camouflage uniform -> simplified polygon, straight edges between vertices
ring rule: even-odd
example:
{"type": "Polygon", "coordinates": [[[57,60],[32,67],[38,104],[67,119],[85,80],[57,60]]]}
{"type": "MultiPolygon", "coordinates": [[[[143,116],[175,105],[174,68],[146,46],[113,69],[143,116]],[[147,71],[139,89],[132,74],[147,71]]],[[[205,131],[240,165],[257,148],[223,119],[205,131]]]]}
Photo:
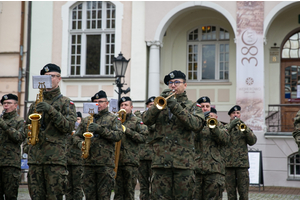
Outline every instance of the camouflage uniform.
{"type": "MultiPolygon", "coordinates": [[[[139,173],[138,178],[140,185],[140,200],[149,200],[150,198],[149,190],[150,188],[150,179],[152,175],[151,165],[153,154],[153,149],[152,145],[147,143],[153,140],[154,133],[155,129],[155,125],[151,125],[153,126],[148,126],[148,129],[149,133],[145,144],[140,144],[140,158],[139,173]]],[[[137,117],[142,118],[142,115],[137,111],[136,110],[135,114],[137,117]]],[[[144,115],[146,111],[142,113],[144,115]]]]}
{"type": "MultiPolygon", "coordinates": [[[[115,153],[115,143],[119,141],[123,134],[122,130],[121,123],[117,116],[109,112],[107,107],[105,109],[93,115],[94,119],[94,123],[99,124],[103,128],[103,132],[95,131],[94,136],[91,140],[91,144],[89,152],[89,156],[84,160],[83,185],[83,189],[87,200],[91,200],[95,199],[100,200],[109,200],[114,186],[114,181],[115,153]]],[[[86,117],[80,124],[75,134],[75,142],[81,150],[81,142],[84,138],[83,135],[87,130],[87,123],[90,117],[86,117]]]]}
{"type": "Polygon", "coordinates": [[[18,193],[19,181],[21,174],[21,157],[20,144],[24,141],[25,137],[24,131],[24,119],[18,116],[16,110],[11,112],[3,114],[3,119],[9,127],[8,129],[4,130],[0,127],[0,174],[1,178],[0,183],[0,199],[7,199],[17,199],[18,193]]]}
{"type": "Polygon", "coordinates": [[[148,129],[146,125],[144,125],[140,118],[137,117],[131,113],[126,114],[126,120],[123,124],[126,128],[125,134],[123,136],[121,140],[121,145],[119,161],[116,180],[115,194],[114,199],[119,200],[125,200],[129,199],[134,200],[134,192],[137,181],[139,161],[139,143],[145,143],[146,138],[148,134],[148,129]]]}
{"type": "MultiPolygon", "coordinates": [[[[176,95],[177,101],[172,109],[168,107],[160,110],[155,106],[150,107],[143,117],[144,123],[149,126],[155,124],[154,140],[150,142],[153,146],[154,155],[152,161],[152,166],[153,174],[151,178],[152,194],[153,199],[178,199],[182,200],[188,199],[192,199],[192,195],[195,182],[194,177],[194,135],[193,131],[200,131],[203,126],[204,115],[201,108],[187,98],[186,92],[176,95]]],[[[165,90],[161,95],[167,96],[170,90],[165,90]]]]}
{"type": "Polygon", "coordinates": [[[298,111],[294,120],[294,127],[293,136],[297,145],[298,145],[298,152],[300,156],[300,111],[298,111]]]}
{"type": "Polygon", "coordinates": [[[67,140],[68,144],[67,151],[67,166],[68,174],[67,179],[68,177],[68,182],[65,197],[66,195],[66,200],[82,200],[83,196],[82,187],[83,183],[82,179],[83,171],[83,165],[82,167],[83,162],[82,157],[82,153],[81,149],[78,148],[77,144],[73,142],[74,136],[75,135],[68,135],[67,140]]]}
{"type": "MultiPolygon", "coordinates": [[[[43,112],[40,122],[39,135],[39,141],[35,146],[29,145],[28,154],[28,166],[29,164],[28,181],[29,193],[32,199],[36,199],[40,200],[47,199],[62,199],[64,194],[67,181],[67,160],[66,156],[67,150],[67,136],[73,131],[76,118],[76,112],[74,104],[70,99],[60,94],[60,87],[58,87],[50,91],[44,91],[44,101],[50,108],[47,112],[43,112]]],[[[28,115],[33,114],[35,105],[31,104],[28,115]]],[[[27,118],[26,124],[30,124],[32,122],[27,118]]]]}
{"type": "Polygon", "coordinates": [[[236,187],[238,188],[238,192],[240,197],[239,199],[243,200],[248,199],[249,181],[249,174],[248,170],[249,166],[248,155],[248,148],[247,144],[251,146],[255,144],[257,140],[256,136],[249,127],[243,132],[239,130],[237,126],[236,126],[230,130],[230,123],[225,126],[230,134],[230,141],[225,150],[226,172],[226,188],[228,199],[232,200],[237,199],[236,187]]]}
{"type": "Polygon", "coordinates": [[[228,133],[224,126],[219,122],[215,128],[211,129],[206,125],[202,131],[196,133],[195,141],[196,157],[195,161],[196,165],[195,169],[196,175],[195,200],[218,199],[222,199],[222,192],[224,191],[225,181],[225,165],[224,160],[221,154],[222,147],[228,144],[230,138],[228,133]]]}

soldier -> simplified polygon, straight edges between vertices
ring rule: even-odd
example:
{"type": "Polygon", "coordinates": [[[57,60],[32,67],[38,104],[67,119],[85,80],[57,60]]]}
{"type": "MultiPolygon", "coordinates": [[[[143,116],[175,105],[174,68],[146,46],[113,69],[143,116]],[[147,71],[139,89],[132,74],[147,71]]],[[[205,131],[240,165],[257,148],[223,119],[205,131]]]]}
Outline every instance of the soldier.
{"type": "MultiPolygon", "coordinates": [[[[149,190],[150,188],[150,179],[152,175],[151,164],[152,159],[153,155],[153,150],[152,145],[148,144],[153,138],[155,129],[155,125],[151,125],[153,126],[148,126],[148,129],[149,133],[147,139],[146,144],[140,144],[140,162],[138,179],[140,184],[140,200],[149,200],[150,198],[149,190]]],[[[155,96],[151,96],[146,102],[146,111],[142,113],[144,115],[145,113],[154,103],[155,96]]],[[[142,118],[142,116],[139,111],[136,111],[135,114],[137,117],[142,118]]]]}
{"type": "Polygon", "coordinates": [[[17,112],[18,102],[18,97],[13,94],[7,94],[2,96],[1,103],[3,106],[3,111],[0,117],[0,160],[1,158],[0,167],[0,199],[7,199],[16,200],[18,195],[19,181],[21,174],[21,152],[20,147],[21,143],[25,140],[24,127],[24,119],[19,116],[17,112]]]}
{"type": "Polygon", "coordinates": [[[295,118],[294,119],[294,127],[293,136],[298,147],[298,153],[300,156],[300,111],[298,111],[295,118]]]}
{"type": "Polygon", "coordinates": [[[130,97],[122,97],[119,102],[120,108],[126,110],[126,120],[123,124],[126,128],[125,133],[122,138],[121,142],[121,146],[120,155],[117,173],[116,181],[115,194],[114,199],[119,200],[125,200],[129,199],[134,200],[134,192],[137,181],[139,161],[139,144],[145,142],[148,132],[147,126],[144,125],[141,119],[132,114],[132,102],[130,97]]]}
{"type": "MultiPolygon", "coordinates": [[[[62,199],[64,194],[67,181],[67,159],[66,155],[67,135],[70,135],[73,131],[76,119],[76,112],[74,104],[71,100],[60,93],[59,83],[61,79],[60,72],[61,72],[60,67],[54,64],[46,64],[40,72],[41,75],[51,75],[52,79],[52,88],[46,89],[43,93],[44,102],[39,102],[35,107],[35,103],[31,105],[28,114],[29,115],[33,113],[36,106],[36,113],[42,113],[42,117],[40,120],[39,132],[38,137],[39,141],[34,145],[29,144],[28,155],[28,163],[29,167],[28,178],[28,183],[29,193],[32,199],[62,199]]],[[[30,124],[32,122],[27,118],[26,124],[30,124]]]]}
{"type": "Polygon", "coordinates": [[[248,170],[249,166],[248,153],[248,145],[252,146],[256,143],[257,139],[256,135],[252,131],[248,126],[244,131],[238,126],[245,123],[240,119],[241,115],[241,108],[239,105],[235,105],[229,110],[228,114],[230,117],[230,123],[225,126],[230,134],[230,141],[226,148],[225,152],[226,156],[226,188],[228,199],[232,200],[237,199],[237,194],[236,189],[238,187],[239,199],[244,200],[248,200],[249,180],[249,174],[248,170]]]}
{"type": "Polygon", "coordinates": [[[77,143],[74,143],[75,134],[74,136],[75,131],[81,122],[82,116],[81,112],[77,112],[77,120],[75,123],[75,127],[73,133],[72,131],[72,135],[68,135],[67,138],[68,143],[67,150],[67,160],[68,160],[67,164],[68,176],[67,175],[68,182],[65,197],[66,195],[66,200],[82,200],[83,196],[82,187],[83,183],[82,179],[83,173],[83,166],[82,153],[81,149],[78,148],[77,143]]]}
{"type": "Polygon", "coordinates": [[[89,151],[89,156],[84,160],[83,189],[87,200],[94,200],[110,200],[111,192],[114,188],[114,179],[115,171],[114,173],[115,161],[115,143],[119,141],[122,137],[123,133],[121,123],[117,116],[113,114],[108,111],[108,105],[109,103],[105,91],[101,90],[92,97],[90,101],[98,103],[98,113],[93,115],[93,122],[88,126],[89,117],[84,118],[76,132],[75,137],[76,143],[81,150],[82,148],[83,135],[87,130],[87,125],[88,127],[88,131],[94,134],[93,138],[91,139],[91,143],[89,151]]]}
{"type": "Polygon", "coordinates": [[[152,195],[153,199],[192,199],[194,187],[194,135],[193,131],[199,131],[203,127],[204,117],[202,110],[197,105],[188,99],[185,90],[187,86],[185,74],[180,71],[174,70],[165,76],[164,83],[170,88],[163,91],[161,96],[165,98],[169,95],[171,91],[175,91],[176,95],[176,98],[172,97],[166,100],[167,104],[165,108],[159,109],[160,106],[151,106],[143,116],[144,123],[149,126],[155,124],[155,134],[154,139],[150,142],[153,146],[154,155],[152,161],[151,167],[153,173],[151,179],[152,195]]]}
{"type": "MultiPolygon", "coordinates": [[[[222,194],[224,190],[225,182],[225,165],[221,152],[222,148],[229,142],[229,135],[223,124],[218,121],[214,126],[210,126],[208,122],[201,131],[196,133],[195,139],[196,159],[195,158],[196,165],[195,169],[196,175],[195,200],[218,199],[222,199],[222,194]]],[[[197,101],[201,106],[201,107],[207,119],[209,115],[214,116],[218,113],[215,108],[211,108],[210,101],[209,97],[205,96],[198,99],[197,101]],[[210,115],[210,112],[215,113],[210,115]]]]}

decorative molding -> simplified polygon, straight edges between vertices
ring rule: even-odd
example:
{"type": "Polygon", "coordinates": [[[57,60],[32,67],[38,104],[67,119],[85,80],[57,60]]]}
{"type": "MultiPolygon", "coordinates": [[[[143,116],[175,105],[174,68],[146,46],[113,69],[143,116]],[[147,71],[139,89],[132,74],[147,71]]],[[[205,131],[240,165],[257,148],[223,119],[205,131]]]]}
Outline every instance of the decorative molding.
{"type": "Polygon", "coordinates": [[[150,47],[154,45],[158,47],[163,47],[163,43],[159,41],[148,41],[146,42],[148,47],[149,45],[150,47]]]}

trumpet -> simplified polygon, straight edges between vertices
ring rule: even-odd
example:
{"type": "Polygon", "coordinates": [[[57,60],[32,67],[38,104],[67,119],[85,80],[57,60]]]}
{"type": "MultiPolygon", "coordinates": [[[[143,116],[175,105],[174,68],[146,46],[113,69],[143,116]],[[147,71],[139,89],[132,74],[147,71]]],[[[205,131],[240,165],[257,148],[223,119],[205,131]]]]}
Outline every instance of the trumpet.
{"type": "MultiPolygon", "coordinates": [[[[241,131],[245,131],[247,129],[247,125],[243,123],[242,124],[240,120],[238,125],[237,125],[239,130],[241,131]]],[[[239,119],[236,117],[234,117],[234,119],[239,119]]]]}
{"type": "Polygon", "coordinates": [[[83,135],[85,139],[85,140],[82,144],[82,158],[86,159],[87,157],[88,159],[89,153],[91,142],[91,138],[93,137],[93,133],[88,131],[89,126],[92,122],[93,124],[93,116],[94,112],[93,109],[91,110],[89,110],[89,115],[90,113],[89,119],[87,123],[87,128],[85,133],[83,133],[83,135]]]}
{"type": "Polygon", "coordinates": [[[160,110],[164,109],[167,105],[167,99],[168,99],[177,93],[174,91],[176,90],[172,90],[172,92],[170,92],[169,96],[165,98],[161,96],[156,97],[154,100],[154,105],[160,110]]]}
{"type": "Polygon", "coordinates": [[[218,122],[216,118],[208,117],[206,121],[209,128],[213,129],[214,128],[217,126],[218,122]]]}
{"type": "Polygon", "coordinates": [[[40,120],[42,117],[41,113],[37,113],[36,108],[37,104],[41,102],[43,102],[43,93],[46,87],[45,84],[45,82],[39,82],[39,87],[38,85],[39,91],[39,95],[38,93],[36,99],[35,104],[34,113],[28,116],[30,117],[27,117],[31,120],[31,124],[28,124],[28,137],[27,135],[28,140],[28,144],[30,144],[34,146],[39,141],[38,134],[39,136],[40,120]]]}

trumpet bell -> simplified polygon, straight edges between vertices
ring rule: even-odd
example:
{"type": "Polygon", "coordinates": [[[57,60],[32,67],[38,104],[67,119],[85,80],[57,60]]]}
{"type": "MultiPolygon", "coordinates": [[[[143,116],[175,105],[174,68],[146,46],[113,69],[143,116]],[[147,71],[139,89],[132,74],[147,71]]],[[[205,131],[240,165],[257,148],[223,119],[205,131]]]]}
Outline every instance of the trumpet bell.
{"type": "Polygon", "coordinates": [[[245,131],[247,129],[247,125],[246,125],[243,123],[242,122],[239,126],[239,130],[241,131],[245,131]]]}
{"type": "Polygon", "coordinates": [[[160,110],[164,109],[166,107],[167,103],[167,102],[164,97],[160,96],[159,96],[155,98],[154,101],[154,105],[160,110]]]}
{"type": "Polygon", "coordinates": [[[215,128],[218,123],[217,119],[213,118],[209,118],[207,121],[207,123],[210,129],[211,127],[212,129],[215,128]]]}

